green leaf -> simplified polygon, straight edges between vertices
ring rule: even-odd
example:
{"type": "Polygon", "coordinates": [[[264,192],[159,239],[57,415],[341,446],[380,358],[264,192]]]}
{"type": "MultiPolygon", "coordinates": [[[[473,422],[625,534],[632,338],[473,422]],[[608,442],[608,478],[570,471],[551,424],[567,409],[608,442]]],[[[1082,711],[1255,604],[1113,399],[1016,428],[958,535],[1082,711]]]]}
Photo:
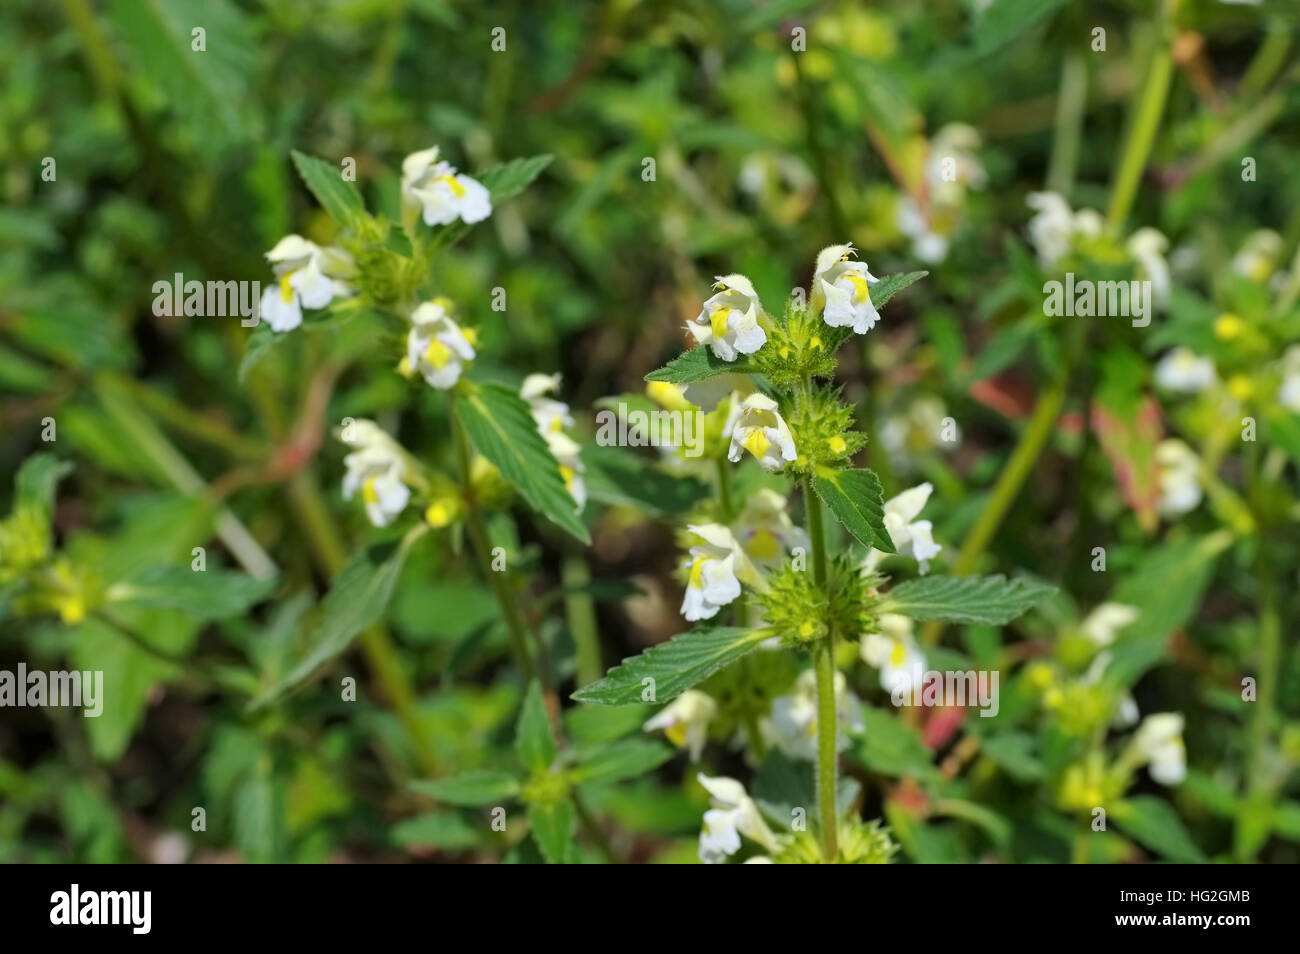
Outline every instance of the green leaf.
{"type": "Polygon", "coordinates": [[[308,678],[320,667],[346,650],[359,633],[382,617],[390,600],[410,547],[428,528],[422,524],[416,527],[398,544],[381,544],[369,548],[351,558],[338,575],[320,607],[321,624],[312,637],[307,652],[282,680],[253,702],[251,708],[261,708],[308,678]]]}
{"type": "Polygon", "coordinates": [[[870,301],[877,310],[881,309],[894,295],[928,275],[928,271],[923,270],[905,273],[897,273],[881,277],[878,282],[869,287],[870,301]]]}
{"type": "Polygon", "coordinates": [[[606,705],[628,705],[645,701],[643,680],[653,680],[653,702],[666,703],[687,689],[747,655],[763,640],[771,635],[770,631],[721,627],[710,629],[699,629],[675,636],[670,640],[652,647],[638,656],[626,659],[600,680],[578,690],[570,697],[578,701],[606,705]]]}
{"type": "Polygon", "coordinates": [[[1011,732],[983,739],[980,750],[1015,780],[1022,783],[1031,783],[1046,777],[1047,769],[1035,753],[1035,741],[1032,735],[1022,732],[1011,732]]]}
{"type": "Polygon", "coordinates": [[[658,381],[681,384],[704,380],[722,374],[736,374],[753,373],[756,369],[744,355],[729,362],[715,356],[709,347],[701,345],[695,347],[669,362],[666,366],[646,375],[645,381],[658,381]]]}
{"type": "Polygon", "coordinates": [[[528,818],[533,837],[547,862],[554,864],[565,864],[569,858],[575,823],[575,812],[572,804],[567,799],[550,803],[532,803],[528,809],[528,818]]]}
{"type": "Polygon", "coordinates": [[[588,491],[592,499],[608,504],[633,506],[653,516],[675,516],[686,512],[711,493],[709,485],[693,475],[674,475],[661,470],[653,460],[617,447],[588,444],[582,448],[582,460],[587,469],[585,475],[588,491]]]}
{"type": "Polygon", "coordinates": [[[549,154],[542,154],[534,157],[517,159],[489,168],[478,177],[482,185],[489,190],[494,205],[519,194],[551,163],[553,156],[549,154]]]}
{"type": "Polygon", "coordinates": [[[295,150],[291,156],[304,183],[332,219],[341,227],[349,227],[357,216],[365,212],[363,200],[353,184],[343,179],[341,166],[326,161],[295,150]]]}
{"type": "Polygon", "coordinates": [[[998,50],[1037,22],[1054,13],[1065,0],[995,0],[981,14],[974,28],[974,52],[978,57],[998,50]]]}
{"type": "Polygon", "coordinates": [[[160,566],[151,568],[128,581],[113,585],[107,594],[109,600],[147,607],[179,610],[197,620],[206,621],[239,616],[264,599],[275,589],[278,581],[274,578],[259,579],[238,572],[216,569],[199,572],[184,567],[160,566]]]}
{"type": "Polygon", "coordinates": [[[73,469],[71,463],[61,460],[50,453],[36,453],[26,459],[20,468],[15,479],[15,510],[23,509],[43,517],[45,521],[49,520],[54,510],[57,483],[73,469]]]}
{"type": "Polygon", "coordinates": [[[1174,809],[1161,798],[1154,796],[1135,796],[1118,805],[1113,812],[1115,821],[1124,832],[1149,849],[1173,861],[1183,863],[1205,863],[1206,857],[1194,842],[1174,809]]]}
{"type": "Polygon", "coordinates": [[[651,771],[670,759],[674,754],[673,749],[658,742],[646,739],[634,739],[607,745],[582,756],[573,772],[574,783],[599,782],[605,783],[638,777],[651,771]]]}
{"type": "Polygon", "coordinates": [[[1056,592],[1056,587],[1039,581],[1021,578],[1008,581],[1000,575],[977,577],[927,577],[906,582],[895,587],[887,594],[880,612],[896,613],[917,619],[993,625],[1002,625],[1019,616],[1039,602],[1056,592]]]}
{"type": "Polygon", "coordinates": [[[516,753],[523,767],[532,773],[548,770],[556,759],[557,749],[539,681],[530,682],[517,723],[515,742],[516,753]]]}
{"type": "Polygon", "coordinates": [[[813,485],[816,492],[850,533],[862,544],[891,554],[897,552],[883,523],[883,505],[881,485],[876,475],[869,469],[834,471],[827,470],[814,477],[813,485]]]}
{"type": "Polygon", "coordinates": [[[410,783],[412,789],[442,802],[465,806],[477,806],[498,804],[518,796],[519,784],[515,777],[509,773],[492,771],[474,771],[448,778],[436,780],[417,780],[410,783]]]}
{"type": "Polygon", "coordinates": [[[184,119],[193,136],[206,146],[225,145],[254,138],[259,128],[249,92],[250,80],[257,74],[257,48],[244,13],[226,0],[111,0],[106,10],[127,52],[137,80],[160,92],[170,106],[184,119]],[[195,50],[192,30],[197,26],[204,28],[204,50],[195,50]]]}
{"type": "Polygon", "coordinates": [[[472,848],[480,842],[480,830],[453,811],[434,811],[398,822],[390,831],[389,836],[393,844],[406,848],[432,848],[447,851],[458,851],[472,848]]]}
{"type": "Polygon", "coordinates": [[[863,712],[864,729],[856,753],[859,760],[872,771],[891,776],[908,776],[924,782],[938,782],[941,778],[940,773],[933,763],[933,753],[926,747],[917,731],[909,727],[895,714],[886,710],[864,707],[863,712]]]}
{"type": "Polygon", "coordinates": [[[584,543],[590,542],[589,533],[576,511],[574,500],[566,488],[557,463],[538,430],[527,403],[512,390],[499,384],[488,383],[470,386],[454,400],[456,419],[478,451],[498,468],[504,478],[516,488],[532,508],[584,543]]]}

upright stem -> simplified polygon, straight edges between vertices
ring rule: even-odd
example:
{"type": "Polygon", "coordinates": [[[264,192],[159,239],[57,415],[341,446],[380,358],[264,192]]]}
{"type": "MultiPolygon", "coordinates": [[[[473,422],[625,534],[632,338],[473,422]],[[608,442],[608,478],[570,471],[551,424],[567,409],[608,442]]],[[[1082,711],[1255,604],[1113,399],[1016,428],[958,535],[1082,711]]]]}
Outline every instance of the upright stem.
{"type": "Polygon", "coordinates": [[[1112,234],[1119,233],[1130,210],[1161,119],[1173,71],[1173,59],[1164,36],[1160,34],[1155,40],[1157,48],[1152,56],[1146,79],[1135,105],[1132,122],[1114,182],[1107,217],[1107,227],[1112,234]]]}
{"type": "Polygon", "coordinates": [[[1067,54],[1063,61],[1055,120],[1053,144],[1046,184],[1048,189],[1068,197],[1073,185],[1076,172],[1087,86],[1087,71],[1083,54],[1074,51],[1067,54]]]}
{"type": "MultiPolygon", "coordinates": [[[[1000,525],[1003,518],[1014,501],[1046,442],[1062,408],[1066,393],[1066,381],[1062,380],[1050,386],[1040,397],[1030,420],[992,489],[989,501],[969,533],[953,566],[953,575],[965,575],[971,572],[1000,525]]],[[[930,622],[922,631],[922,644],[933,646],[942,630],[942,623],[930,622]]]]}
{"type": "MultiPolygon", "coordinates": [[[[817,689],[817,790],[824,859],[832,864],[838,856],[838,819],[836,803],[837,733],[835,698],[834,631],[829,625],[826,634],[813,650],[817,689]]],[[[827,581],[827,560],[823,516],[820,501],[813,491],[811,477],[804,477],[804,491],[808,530],[812,551],[814,582],[823,589],[827,581]]]]}

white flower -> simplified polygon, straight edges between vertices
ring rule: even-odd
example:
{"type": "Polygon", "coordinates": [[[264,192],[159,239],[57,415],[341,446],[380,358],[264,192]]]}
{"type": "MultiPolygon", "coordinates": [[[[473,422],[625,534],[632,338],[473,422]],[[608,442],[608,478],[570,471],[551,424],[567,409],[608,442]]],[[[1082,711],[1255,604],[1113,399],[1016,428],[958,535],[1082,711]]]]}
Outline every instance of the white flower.
{"type": "Polygon", "coordinates": [[[559,391],[562,376],[558,373],[550,375],[535,373],[526,377],[520,388],[520,396],[529,404],[532,415],[539,429],[543,434],[562,431],[565,426],[574,426],[574,420],[567,404],[546,396],[559,391]]]}
{"type": "Polygon", "coordinates": [[[728,459],[737,463],[747,449],[766,470],[776,472],[782,470],[786,462],[794,461],[797,455],[792,435],[786,423],[777,410],[777,402],[758,392],[733,405],[722,436],[730,438],[728,459]]]}
{"type": "MultiPolygon", "coordinates": [[[[949,243],[947,237],[934,230],[931,223],[921,212],[915,200],[908,196],[904,196],[899,199],[896,209],[896,223],[900,231],[912,240],[912,251],[917,258],[927,263],[936,264],[943,261],[947,255],[949,243]]],[[[950,186],[954,183],[945,183],[950,186]]]]}
{"type": "Polygon", "coordinates": [[[349,500],[360,490],[368,519],[376,527],[387,526],[406,506],[410,497],[410,492],[403,480],[405,472],[405,458],[401,447],[371,421],[359,420],[351,423],[341,436],[344,442],[357,449],[344,458],[346,470],[342,486],[343,497],[349,500]]]}
{"type": "Polygon", "coordinates": [[[738,355],[755,353],[766,342],[766,334],[758,322],[760,303],[750,280],[743,275],[732,274],[717,277],[715,284],[716,293],[704,302],[701,312],[694,320],[688,322],[686,328],[699,345],[709,345],[715,357],[727,361],[734,361],[738,355]]]}
{"type": "Polygon", "coordinates": [[[436,146],[410,155],[402,162],[402,180],[401,187],[403,206],[409,210],[422,212],[423,221],[430,226],[450,224],[458,218],[469,225],[487,219],[492,211],[491,198],[487,189],[475,179],[459,173],[448,162],[438,160],[439,151],[436,146]]]}
{"type": "Polygon", "coordinates": [[[1182,735],[1184,720],[1180,713],[1160,713],[1147,716],[1143,721],[1134,735],[1132,745],[1143,761],[1149,763],[1149,773],[1154,780],[1166,786],[1178,785],[1186,776],[1186,755],[1182,735]]]}
{"type": "Polygon", "coordinates": [[[1282,380],[1278,394],[1278,401],[1289,410],[1300,413],[1300,345],[1292,345],[1286,351],[1281,362],[1282,380]]]}
{"type": "Polygon", "coordinates": [[[1140,614],[1139,610],[1129,605],[1109,602],[1105,602],[1096,607],[1080,624],[1080,631],[1098,647],[1108,646],[1114,641],[1116,632],[1136,620],[1140,614]]]}
{"type": "Polygon", "coordinates": [[[561,379],[559,374],[548,375],[536,373],[527,377],[521,385],[520,396],[528,403],[534,420],[551,453],[556,459],[567,489],[580,511],[585,505],[587,494],[582,474],[586,470],[580,458],[581,448],[572,438],[563,433],[563,428],[575,424],[568,404],[546,396],[559,390],[561,379]]]}
{"type": "Polygon", "coordinates": [[[832,327],[850,326],[855,333],[862,334],[871,329],[880,317],[870,298],[869,285],[878,281],[869,271],[866,263],[850,260],[855,253],[851,244],[828,246],[817,255],[813,282],[815,290],[824,298],[823,320],[832,327]]]}
{"type": "Polygon", "coordinates": [[[686,747],[689,751],[691,760],[697,762],[707,741],[709,723],[717,715],[717,705],[711,697],[698,690],[688,689],[650,719],[643,726],[644,731],[664,730],[667,738],[677,747],[686,747]]]}
{"type": "Polygon", "coordinates": [[[1060,194],[1053,192],[1037,192],[1028,194],[1027,205],[1036,212],[1028,224],[1030,240],[1036,250],[1040,264],[1049,266],[1067,255],[1070,249],[1072,234],[1074,230],[1074,216],[1068,204],[1060,194]]]}
{"type": "MultiPolygon", "coordinates": [[[[800,673],[790,693],[773,699],[771,714],[772,741],[783,753],[792,758],[811,760],[817,756],[817,696],[816,673],[810,669],[800,673]]],[[[849,690],[843,673],[836,671],[834,681],[837,733],[836,750],[841,752],[850,745],[846,732],[860,732],[863,727],[861,703],[855,694],[849,690]]]]}
{"type": "Polygon", "coordinates": [[[1209,358],[1197,356],[1194,352],[1184,347],[1177,347],[1168,352],[1158,363],[1155,369],[1155,380],[1158,386],[1167,391],[1179,393],[1195,393],[1203,391],[1214,385],[1217,379],[1214,364],[1209,358]]]}
{"type": "Polygon", "coordinates": [[[912,401],[903,411],[890,414],[879,427],[878,438],[896,468],[902,470],[914,470],[918,455],[937,446],[947,449],[957,448],[962,440],[961,431],[954,418],[950,417],[942,400],[931,395],[923,395],[912,401]]]}
{"type": "Polygon", "coordinates": [[[880,670],[880,686],[892,694],[896,692],[907,693],[922,681],[925,668],[925,656],[916,644],[913,635],[914,625],[911,618],[897,614],[884,613],[878,619],[879,632],[863,635],[860,645],[860,655],[864,662],[880,670]]]}
{"type": "Polygon", "coordinates": [[[741,848],[741,834],[756,841],[769,851],[775,852],[778,847],[776,838],[763,820],[756,805],[748,795],[740,782],[726,777],[710,777],[700,773],[697,780],[711,795],[711,808],[704,813],[699,842],[699,858],[703,864],[720,864],[741,848]]]}
{"type": "Polygon", "coordinates": [[[1282,237],[1273,230],[1263,229],[1252,233],[1248,236],[1233,260],[1233,271],[1257,283],[1265,283],[1272,275],[1283,244],[1282,237]]]}
{"type": "Polygon", "coordinates": [[[574,500],[577,510],[581,511],[585,506],[587,495],[584,477],[585,467],[580,458],[581,448],[573,439],[561,432],[547,430],[542,433],[548,449],[556,460],[567,490],[574,500]]]}
{"type": "Polygon", "coordinates": [[[986,184],[987,174],[975,155],[981,143],[979,133],[971,126],[961,123],[950,123],[940,128],[932,138],[925,167],[925,178],[932,203],[939,206],[956,207],[962,203],[966,188],[981,189],[986,184]]]}
{"type": "Polygon", "coordinates": [[[798,547],[808,552],[810,545],[806,532],[794,524],[786,510],[787,499],[783,495],[769,488],[762,488],[750,495],[737,521],[737,536],[747,555],[759,566],[770,566],[782,560],[787,553],[798,547]]]}
{"type": "Polygon", "coordinates": [[[713,617],[721,607],[730,603],[740,595],[742,579],[751,583],[756,582],[758,575],[729,528],[718,524],[689,525],[687,529],[702,541],[691,547],[686,565],[688,578],[681,611],[685,619],[692,622],[713,617]]]}
{"type": "Polygon", "coordinates": [[[1143,227],[1134,232],[1127,241],[1126,248],[1138,264],[1140,275],[1151,284],[1153,302],[1156,307],[1162,308],[1167,304],[1171,286],[1170,269],[1165,257],[1169,244],[1168,240],[1159,230],[1149,227],[1143,227]]]}
{"type": "Polygon", "coordinates": [[[443,301],[431,301],[419,305],[411,315],[412,328],[408,336],[406,364],[412,370],[419,371],[429,385],[440,390],[450,389],[458,382],[466,362],[475,358],[475,350],[468,336],[450,316],[443,301]]]}
{"type": "Polygon", "coordinates": [[[335,298],[350,295],[352,290],[342,279],[354,273],[355,267],[350,256],[342,250],[321,247],[294,233],[280,240],[266,255],[278,283],[263,292],[260,304],[260,314],[275,332],[290,331],[302,323],[302,308],[317,309],[327,307],[335,298]]]}
{"type": "Polygon", "coordinates": [[[915,519],[923,508],[933,489],[929,482],[925,482],[892,498],[884,504],[884,524],[898,553],[918,560],[921,575],[929,571],[929,561],[940,553],[943,548],[933,542],[931,521],[915,519]]]}
{"type": "Polygon", "coordinates": [[[1156,448],[1157,480],[1160,493],[1157,510],[1166,517],[1175,517],[1195,509],[1202,499],[1202,491],[1199,481],[1199,460],[1189,446],[1181,440],[1173,438],[1161,441],[1156,448]]]}

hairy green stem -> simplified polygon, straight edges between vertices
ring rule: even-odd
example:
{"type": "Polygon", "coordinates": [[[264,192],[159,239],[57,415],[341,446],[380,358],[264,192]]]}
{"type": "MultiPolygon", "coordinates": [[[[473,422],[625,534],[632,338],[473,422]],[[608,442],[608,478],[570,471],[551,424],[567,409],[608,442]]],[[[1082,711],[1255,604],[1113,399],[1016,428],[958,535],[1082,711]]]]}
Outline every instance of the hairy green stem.
{"type": "Polygon", "coordinates": [[[565,557],[562,566],[562,579],[565,589],[565,607],[571,635],[575,646],[578,685],[587,685],[600,679],[604,671],[601,656],[594,601],[585,588],[591,579],[590,568],[584,556],[575,553],[565,557]]]}
{"type": "Polygon", "coordinates": [[[1168,45],[1163,36],[1158,36],[1143,86],[1139,90],[1128,135],[1114,181],[1107,216],[1107,229],[1114,235],[1119,233],[1129,213],[1162,116],[1173,72],[1173,59],[1168,45]]]}
{"type": "Polygon", "coordinates": [[[1049,190],[1068,197],[1073,185],[1076,173],[1087,87],[1087,71],[1083,54],[1073,50],[1063,59],[1055,121],[1053,143],[1046,185],[1049,190]]]}
{"type": "MultiPolygon", "coordinates": [[[[824,859],[829,863],[838,857],[838,826],[836,804],[837,753],[836,749],[837,733],[835,698],[834,631],[828,624],[827,632],[814,648],[814,662],[817,690],[817,792],[824,859]]],[[[820,589],[826,586],[828,574],[824,524],[821,503],[813,490],[811,477],[805,477],[803,486],[809,536],[811,545],[814,581],[820,589]]]]}

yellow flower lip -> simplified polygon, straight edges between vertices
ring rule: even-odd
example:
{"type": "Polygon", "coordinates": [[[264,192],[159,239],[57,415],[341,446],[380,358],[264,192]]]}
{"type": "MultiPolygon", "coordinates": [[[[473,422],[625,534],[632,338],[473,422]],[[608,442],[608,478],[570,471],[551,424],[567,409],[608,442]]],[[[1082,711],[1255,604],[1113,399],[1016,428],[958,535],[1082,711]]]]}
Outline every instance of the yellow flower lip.
{"type": "Polygon", "coordinates": [[[1238,315],[1231,313],[1224,313],[1217,318],[1213,327],[1215,336],[1219,339],[1225,341],[1232,340],[1240,336],[1245,329],[1245,323],[1238,315]]]}
{"type": "Polygon", "coordinates": [[[715,338],[723,338],[727,330],[727,319],[732,310],[729,306],[721,306],[713,311],[710,316],[710,327],[715,338]]]}
{"type": "Polygon", "coordinates": [[[436,500],[425,510],[425,521],[434,528],[442,528],[450,525],[455,518],[457,509],[455,501],[450,499],[436,500]]]}
{"type": "Polygon", "coordinates": [[[828,446],[832,453],[837,454],[841,454],[845,452],[847,448],[846,442],[842,436],[836,435],[829,439],[828,446]]]}
{"type": "Polygon", "coordinates": [[[451,350],[438,339],[431,339],[424,353],[423,360],[441,371],[447,365],[451,357],[451,350]]]}
{"type": "Polygon", "coordinates": [[[771,442],[765,433],[762,428],[754,428],[744,440],[743,445],[751,453],[757,458],[762,459],[771,446],[771,442]]]}
{"type": "Polygon", "coordinates": [[[466,194],[465,188],[451,175],[444,175],[437,178],[435,181],[445,183],[450,189],[456,198],[464,198],[466,194]]]}

